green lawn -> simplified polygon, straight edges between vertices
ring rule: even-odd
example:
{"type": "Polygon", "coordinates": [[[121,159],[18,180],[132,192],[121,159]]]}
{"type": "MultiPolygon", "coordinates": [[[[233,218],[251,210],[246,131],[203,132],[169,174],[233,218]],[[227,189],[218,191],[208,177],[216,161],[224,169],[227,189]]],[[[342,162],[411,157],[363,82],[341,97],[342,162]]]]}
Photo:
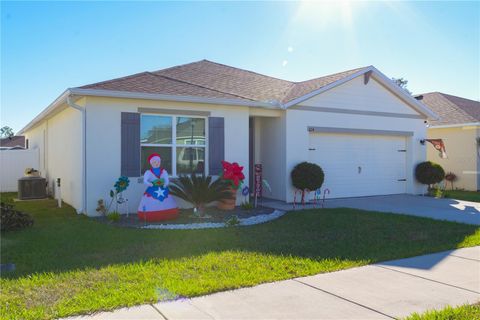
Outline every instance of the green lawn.
{"type": "MultiPolygon", "coordinates": [[[[386,214],[349,209],[324,209],[290,213],[275,221],[257,226],[202,230],[146,230],[122,228],[100,223],[76,214],[71,207],[56,208],[53,200],[17,203],[17,209],[31,213],[35,219],[34,227],[20,231],[1,234],[1,261],[16,263],[17,272],[1,276],[0,319],[48,319],[75,314],[104,310],[184,296],[195,296],[223,290],[255,285],[261,283],[353,267],[375,262],[480,244],[480,229],[474,226],[407,216],[386,214]]],[[[2,194],[2,199],[11,199],[14,194],[2,194]]]]}
{"type": "Polygon", "coordinates": [[[471,201],[476,202],[480,202],[480,192],[470,191],[466,191],[454,190],[452,191],[446,190],[444,196],[447,198],[451,198],[459,200],[471,201]]]}
{"type": "Polygon", "coordinates": [[[425,313],[421,314],[416,313],[404,319],[407,320],[480,320],[480,304],[476,304],[472,305],[464,305],[459,307],[451,308],[453,307],[448,307],[442,310],[437,310],[429,311],[425,313]]]}

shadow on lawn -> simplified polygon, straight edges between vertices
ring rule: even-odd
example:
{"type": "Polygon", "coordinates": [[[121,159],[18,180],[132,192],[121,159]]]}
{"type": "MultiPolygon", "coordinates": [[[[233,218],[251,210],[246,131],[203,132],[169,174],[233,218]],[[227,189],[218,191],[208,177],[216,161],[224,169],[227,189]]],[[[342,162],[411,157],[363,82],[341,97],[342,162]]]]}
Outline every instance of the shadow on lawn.
{"type": "Polygon", "coordinates": [[[460,245],[466,245],[479,242],[480,234],[478,227],[467,225],[408,216],[366,212],[348,208],[312,210],[288,214],[275,221],[258,226],[200,230],[146,230],[117,227],[100,223],[86,217],[77,215],[71,207],[56,208],[53,200],[37,202],[18,203],[18,209],[32,214],[35,220],[34,228],[2,234],[1,253],[2,263],[15,263],[17,268],[14,273],[2,274],[2,277],[14,278],[40,272],[61,272],[92,267],[97,268],[113,264],[122,264],[154,259],[175,259],[198,256],[213,252],[234,251],[244,251],[275,255],[284,255],[317,260],[331,259],[378,262],[452,249],[460,245]]]}

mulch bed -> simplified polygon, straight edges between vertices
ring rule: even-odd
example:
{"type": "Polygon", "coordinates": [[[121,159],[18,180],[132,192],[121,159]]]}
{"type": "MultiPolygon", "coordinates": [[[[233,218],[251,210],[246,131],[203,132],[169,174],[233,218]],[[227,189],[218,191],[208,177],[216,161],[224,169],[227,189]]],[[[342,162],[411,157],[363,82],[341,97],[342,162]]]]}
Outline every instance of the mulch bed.
{"type": "Polygon", "coordinates": [[[120,220],[121,221],[113,222],[104,217],[105,216],[91,218],[99,222],[124,227],[131,227],[138,228],[146,225],[165,224],[188,224],[199,223],[222,222],[226,222],[231,216],[236,216],[240,219],[248,218],[254,216],[274,213],[274,209],[259,206],[259,207],[249,210],[242,209],[241,207],[235,207],[235,209],[228,211],[221,210],[214,207],[207,207],[204,212],[204,217],[198,217],[194,214],[193,209],[180,209],[179,215],[178,219],[158,222],[146,222],[139,219],[137,213],[132,213],[128,215],[122,214],[120,220]]]}

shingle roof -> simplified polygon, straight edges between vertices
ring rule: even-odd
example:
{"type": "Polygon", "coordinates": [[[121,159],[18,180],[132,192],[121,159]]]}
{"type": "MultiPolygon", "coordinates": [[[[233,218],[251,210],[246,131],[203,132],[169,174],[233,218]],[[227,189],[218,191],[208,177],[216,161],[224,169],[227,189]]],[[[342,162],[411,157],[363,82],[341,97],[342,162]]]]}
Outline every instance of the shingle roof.
{"type": "Polygon", "coordinates": [[[438,92],[434,92],[418,95],[423,97],[420,101],[426,105],[432,110],[439,115],[439,120],[434,121],[430,121],[430,125],[448,125],[480,122],[480,102],[438,92]]]}
{"type": "Polygon", "coordinates": [[[23,136],[12,136],[14,137],[0,139],[0,147],[16,147],[18,146],[25,147],[25,137],[23,136]]]}
{"type": "Polygon", "coordinates": [[[96,89],[176,95],[183,96],[197,96],[209,98],[225,98],[249,101],[268,102],[274,101],[284,103],[290,101],[357,72],[365,68],[355,69],[301,82],[293,82],[279,79],[249,71],[205,60],[151,72],[144,72],[125,77],[78,87],[84,89],[96,89]]]}

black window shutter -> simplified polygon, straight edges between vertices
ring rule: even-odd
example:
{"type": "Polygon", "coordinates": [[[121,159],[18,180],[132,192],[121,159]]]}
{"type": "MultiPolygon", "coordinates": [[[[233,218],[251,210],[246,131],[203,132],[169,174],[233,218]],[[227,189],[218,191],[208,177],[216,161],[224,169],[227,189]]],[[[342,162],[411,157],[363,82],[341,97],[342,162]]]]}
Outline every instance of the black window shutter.
{"type": "Polygon", "coordinates": [[[136,113],[122,112],[121,115],[121,175],[129,177],[138,177],[141,175],[140,152],[140,114],[136,113]]]}
{"type": "Polygon", "coordinates": [[[223,169],[221,162],[225,157],[225,142],[224,117],[209,117],[208,122],[209,142],[208,146],[209,150],[209,175],[219,175],[222,173],[223,169]]]}

